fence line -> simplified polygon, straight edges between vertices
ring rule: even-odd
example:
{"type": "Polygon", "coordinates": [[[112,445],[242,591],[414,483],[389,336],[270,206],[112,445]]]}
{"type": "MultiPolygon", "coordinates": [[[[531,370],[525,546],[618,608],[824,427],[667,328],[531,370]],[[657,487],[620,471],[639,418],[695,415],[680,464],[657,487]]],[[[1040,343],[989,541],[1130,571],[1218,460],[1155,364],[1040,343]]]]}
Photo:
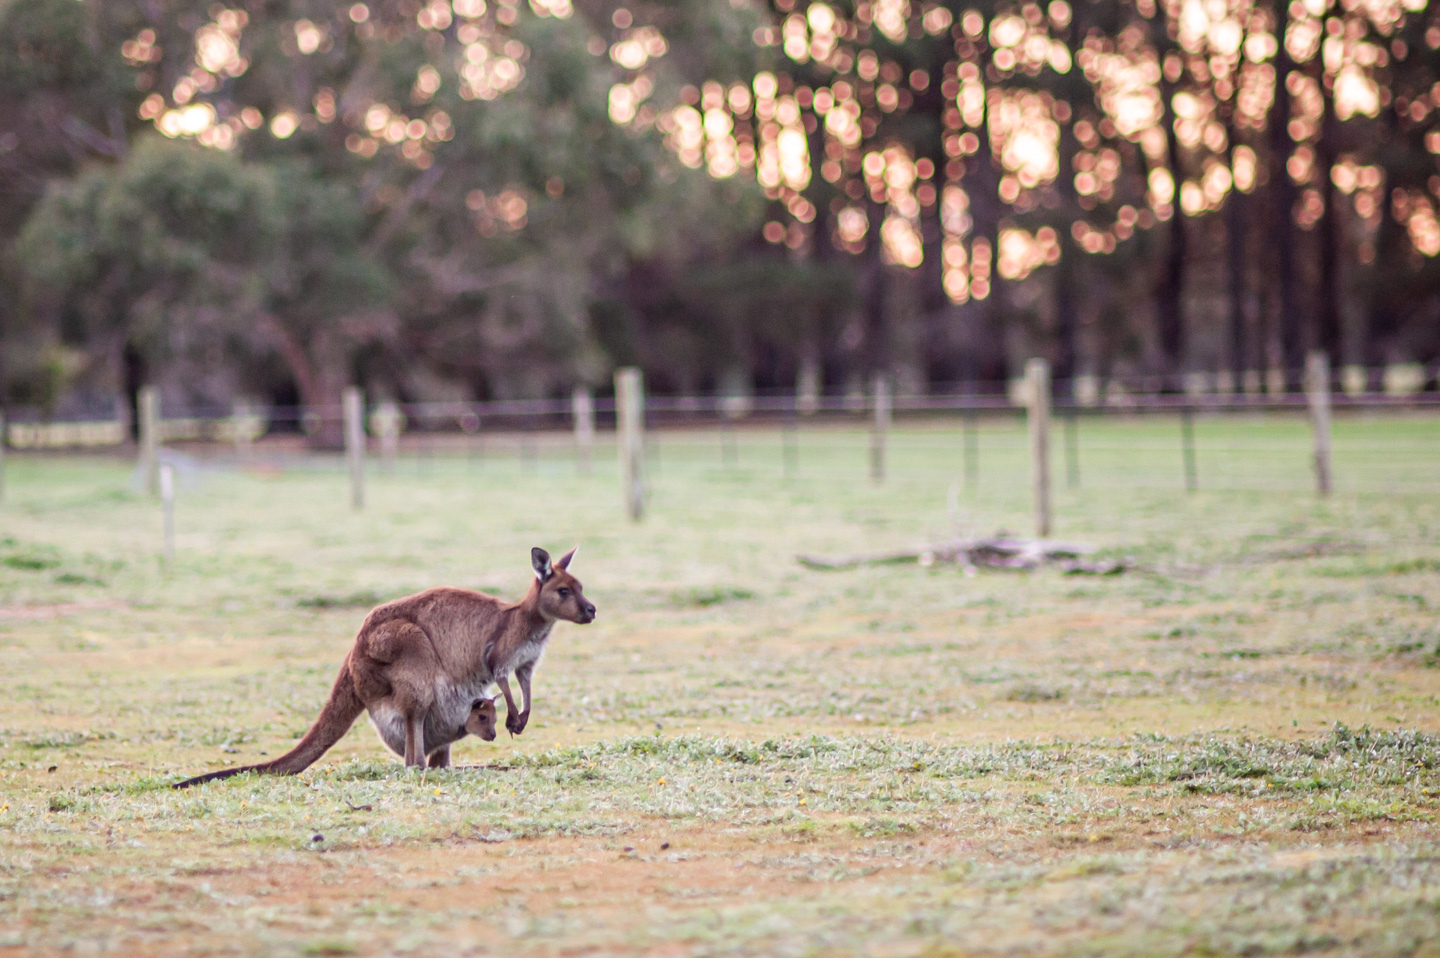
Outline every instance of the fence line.
{"type": "MultiPolygon", "coordinates": [[[[743,477],[764,483],[834,481],[868,485],[869,422],[853,421],[735,431],[735,460],[726,461],[719,424],[690,429],[646,430],[643,469],[660,491],[669,479],[743,477]]],[[[966,417],[892,427],[887,444],[887,484],[901,489],[958,487],[969,496],[1028,494],[1031,458],[1025,423],[1017,415],[983,420],[967,431],[966,417]]],[[[1299,415],[1267,421],[1194,418],[1194,460],[1200,487],[1208,492],[1314,490],[1312,435],[1306,419],[1299,415]]],[[[1187,485],[1179,417],[1143,420],[1080,419],[1072,447],[1087,493],[1059,486],[1059,516],[1072,496],[1119,489],[1167,489],[1182,495],[1187,485]]],[[[542,475],[548,481],[576,476],[580,452],[569,432],[509,432],[412,435],[401,449],[404,480],[470,475],[505,482],[542,475]]],[[[1339,423],[1332,437],[1334,489],[1341,494],[1382,491],[1440,493],[1440,416],[1375,423],[1339,423]]],[[[203,448],[204,460],[226,468],[236,466],[335,477],[337,498],[343,497],[348,469],[343,455],[310,452],[297,437],[293,442],[262,442],[246,457],[235,456],[227,444],[203,448]]],[[[619,483],[616,434],[606,429],[595,436],[594,482],[619,483]]],[[[384,474],[379,459],[366,465],[372,479],[384,474]]]]}
{"type": "MultiPolygon", "coordinates": [[[[647,397],[634,369],[616,377],[619,402],[578,390],[567,399],[395,404],[387,401],[365,408],[359,389],[346,390],[343,424],[340,408],[258,407],[241,402],[230,417],[161,417],[157,390],[146,387],[139,407],[143,477],[152,482],[160,444],[185,439],[233,442],[237,460],[260,460],[273,448],[252,440],[293,427],[344,438],[355,508],[362,506],[366,446],[377,442],[382,472],[394,473],[402,433],[408,431],[418,474],[428,474],[443,453],[461,451],[472,471],[512,456],[529,475],[569,437],[567,460],[580,475],[588,473],[599,425],[622,447],[627,509],[637,518],[644,507],[644,475],[660,476],[661,448],[673,449],[668,468],[774,469],[787,480],[815,470],[861,470],[867,457],[873,481],[921,468],[916,450],[953,450],[953,472],[968,491],[980,488],[982,473],[1001,482],[1016,469],[1031,466],[1037,527],[1046,530],[1050,514],[1049,418],[1061,418],[1067,489],[1080,489],[1083,459],[1090,486],[1135,483],[1125,470],[1152,454],[1172,457],[1167,466],[1188,491],[1199,489],[1203,451],[1206,488],[1225,488],[1262,478],[1258,464],[1294,456],[1290,439],[1197,436],[1197,417],[1277,413],[1294,422],[1309,422],[1309,460],[1317,489],[1323,496],[1332,484],[1332,459],[1339,461],[1342,487],[1384,476],[1372,458],[1411,469],[1425,461],[1425,481],[1407,485],[1432,486],[1437,446],[1400,437],[1384,443],[1344,434],[1336,446],[1329,433],[1332,414],[1440,410],[1440,394],[1358,394],[1332,391],[1335,376],[1322,354],[1309,361],[1305,394],[1128,395],[1124,404],[1089,405],[1059,400],[1038,359],[1029,367],[1029,388],[1004,395],[895,394],[887,377],[876,376],[867,395],[831,396],[798,395],[647,397]],[[1129,435],[1119,442],[1085,424],[1149,415],[1179,418],[1178,435],[1129,435]],[[1027,411],[1031,428],[1028,445],[1020,436],[980,427],[980,417],[1016,426],[1027,411]],[[868,418],[870,455],[851,449],[868,418]],[[959,418],[959,433],[928,427],[959,418]]],[[[22,419],[0,428],[17,448],[51,448],[64,436],[125,435],[123,422],[46,424],[22,419]]]]}
{"type": "MultiPolygon", "coordinates": [[[[842,429],[798,429],[789,444],[780,430],[740,432],[737,461],[727,461],[719,442],[720,430],[646,431],[644,470],[658,487],[683,476],[748,477],[762,481],[839,481],[868,484],[869,429],[856,425],[842,429]]],[[[1210,492],[1243,490],[1314,489],[1310,435],[1302,420],[1292,420],[1274,429],[1258,424],[1258,436],[1218,434],[1195,420],[1195,458],[1200,488],[1210,492]]],[[[505,479],[527,476],[570,477],[576,474],[578,452],[567,434],[540,435],[527,458],[520,433],[468,437],[420,435],[404,452],[406,477],[471,475],[505,479]],[[484,441],[484,458],[475,455],[484,441]]],[[[1167,488],[1184,493],[1186,480],[1179,420],[1168,420],[1129,441],[1125,425],[1106,425],[1103,434],[1080,426],[1077,449],[1084,475],[1084,489],[1167,488]]],[[[1381,490],[1440,492],[1440,442],[1368,441],[1351,431],[1338,434],[1333,446],[1335,490],[1345,493],[1381,490]]],[[[891,431],[886,484],[959,485],[964,471],[965,437],[959,428],[891,431]]],[[[1024,423],[1015,419],[978,429],[973,449],[980,479],[965,492],[988,495],[998,490],[1028,490],[1030,458],[1024,423]]],[[[261,446],[250,465],[333,475],[343,484],[346,468],[342,456],[300,453],[297,445],[270,451],[261,446]]],[[[594,481],[617,484],[619,457],[614,433],[596,436],[594,481]]],[[[1233,431],[1244,433],[1252,425],[1239,424],[1233,431]]]]}
{"type": "MultiPolygon", "coordinates": [[[[536,431],[569,431],[574,429],[574,405],[569,399],[557,400],[385,404],[399,414],[402,431],[476,433],[495,430],[496,424],[536,431]]],[[[271,433],[316,432],[325,422],[343,422],[342,406],[300,407],[239,404],[233,415],[166,417],[157,421],[157,441],[234,442],[239,449],[271,433]]],[[[1301,393],[1276,396],[1213,395],[1199,398],[1181,395],[1136,396],[1124,405],[1087,405],[1058,401],[1051,404],[1054,415],[1079,419],[1151,414],[1308,413],[1311,396],[1301,393]]],[[[12,408],[1,432],[8,448],[16,450],[82,448],[122,445],[128,440],[124,420],[45,420],[30,411],[12,408]]],[[[691,426],[755,424],[773,425],[797,416],[795,397],[755,397],[741,417],[728,414],[722,397],[646,397],[645,416],[652,426],[691,426]]],[[[911,417],[924,413],[1002,416],[1023,416],[1026,407],[1002,396],[890,395],[890,415],[911,417]]],[[[1401,396],[1379,393],[1351,394],[1329,393],[1332,413],[1375,411],[1428,411],[1440,409],[1440,392],[1401,396]]],[[[825,397],[813,401],[815,412],[798,414],[803,421],[856,421],[874,414],[873,401],[869,398],[825,397]]],[[[590,408],[596,426],[614,427],[616,404],[611,397],[595,397],[590,408]]],[[[372,422],[370,433],[380,434],[372,422]]]]}

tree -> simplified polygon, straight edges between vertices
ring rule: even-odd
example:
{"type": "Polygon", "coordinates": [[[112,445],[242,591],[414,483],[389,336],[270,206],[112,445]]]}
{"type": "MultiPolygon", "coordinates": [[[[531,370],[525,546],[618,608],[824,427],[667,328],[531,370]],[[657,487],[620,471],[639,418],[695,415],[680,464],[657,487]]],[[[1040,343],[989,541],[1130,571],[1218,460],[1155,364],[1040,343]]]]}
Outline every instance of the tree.
{"type": "Polygon", "coordinates": [[[107,388],[133,396],[156,366],[196,343],[197,336],[214,335],[255,311],[263,295],[260,270],[268,261],[278,226],[274,180],[266,170],[248,167],[226,153],[146,138],[118,166],[94,168],[48,193],[28,221],[14,252],[37,313],[53,317],[67,339],[90,344],[98,362],[89,376],[107,388]]]}
{"type": "MultiPolygon", "coordinates": [[[[1022,352],[1050,353],[1060,374],[1162,372],[1173,389],[1185,368],[1217,368],[1225,351],[1236,379],[1277,340],[1290,366],[1311,341],[1337,348],[1351,313],[1367,307],[1371,358],[1427,354],[1440,243],[1435,84],[1440,23],[1415,0],[1363,4],[1109,0],[747,2],[578,0],[234,0],[234,7],[187,0],[0,0],[0,161],[26,192],[8,208],[18,224],[49,177],[75,178],[84,164],[117,164],[142,126],[231,155],[269,180],[278,212],[272,259],[244,265],[246,295],[193,309],[174,283],[153,285],[175,328],[224,333],[228,383],[328,408],[351,381],[404,400],[562,394],[576,381],[603,382],[615,361],[642,361],[656,382],[685,391],[744,381],[849,380],[883,368],[926,378],[1001,378],[1022,352]]],[[[64,283],[34,286],[31,329],[110,356],[105,322],[65,311],[64,283]]]]}

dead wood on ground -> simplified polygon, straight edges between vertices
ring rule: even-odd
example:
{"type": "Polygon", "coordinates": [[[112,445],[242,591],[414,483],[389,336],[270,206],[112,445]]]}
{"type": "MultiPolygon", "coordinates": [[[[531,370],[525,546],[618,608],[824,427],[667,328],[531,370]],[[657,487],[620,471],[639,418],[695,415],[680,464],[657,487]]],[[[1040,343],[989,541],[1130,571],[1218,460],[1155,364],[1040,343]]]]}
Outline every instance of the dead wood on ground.
{"type": "Polygon", "coordinates": [[[1090,544],[1043,539],[1027,539],[1001,534],[990,537],[958,540],[928,548],[865,554],[830,558],[805,554],[797,555],[797,561],[809,568],[829,571],[876,565],[916,563],[920,565],[953,564],[968,568],[1031,569],[1053,564],[1066,574],[1102,575],[1118,574],[1132,567],[1128,560],[1088,560],[1084,558],[1098,550],[1090,544]]]}

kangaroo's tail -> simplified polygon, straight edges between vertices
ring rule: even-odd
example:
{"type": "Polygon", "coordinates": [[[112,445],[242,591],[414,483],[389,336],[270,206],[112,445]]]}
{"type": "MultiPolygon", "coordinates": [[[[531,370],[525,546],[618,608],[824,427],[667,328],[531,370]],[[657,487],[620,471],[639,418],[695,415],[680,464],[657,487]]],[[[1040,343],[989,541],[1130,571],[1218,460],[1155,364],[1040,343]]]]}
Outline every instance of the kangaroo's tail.
{"type": "Polygon", "coordinates": [[[347,659],[318,718],[293,749],[276,759],[267,763],[222,770],[196,776],[174,784],[171,788],[182,789],[252,771],[263,774],[290,775],[299,773],[310,766],[341,739],[364,710],[364,706],[356,691],[347,659]]]}

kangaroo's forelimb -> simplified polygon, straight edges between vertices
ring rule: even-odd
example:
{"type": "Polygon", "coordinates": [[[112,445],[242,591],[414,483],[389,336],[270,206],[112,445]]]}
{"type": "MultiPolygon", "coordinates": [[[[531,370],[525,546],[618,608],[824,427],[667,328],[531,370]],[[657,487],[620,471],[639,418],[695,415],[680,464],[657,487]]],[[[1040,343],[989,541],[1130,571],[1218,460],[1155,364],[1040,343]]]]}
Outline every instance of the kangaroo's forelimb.
{"type": "Polygon", "coordinates": [[[515,674],[517,680],[520,686],[523,702],[523,706],[517,722],[516,734],[522,733],[527,725],[531,710],[531,679],[534,667],[534,662],[529,662],[517,668],[515,674]]]}
{"type": "Polygon", "coordinates": [[[495,682],[505,699],[507,707],[506,727],[512,736],[515,734],[515,727],[517,715],[517,710],[508,678],[508,676],[496,676],[495,682]]]}
{"type": "Polygon", "coordinates": [[[506,728],[513,735],[521,734],[527,726],[531,705],[531,682],[534,666],[534,662],[528,662],[517,667],[513,673],[520,687],[523,706],[517,709],[507,676],[497,676],[496,683],[506,700],[507,709],[506,728]]]}

